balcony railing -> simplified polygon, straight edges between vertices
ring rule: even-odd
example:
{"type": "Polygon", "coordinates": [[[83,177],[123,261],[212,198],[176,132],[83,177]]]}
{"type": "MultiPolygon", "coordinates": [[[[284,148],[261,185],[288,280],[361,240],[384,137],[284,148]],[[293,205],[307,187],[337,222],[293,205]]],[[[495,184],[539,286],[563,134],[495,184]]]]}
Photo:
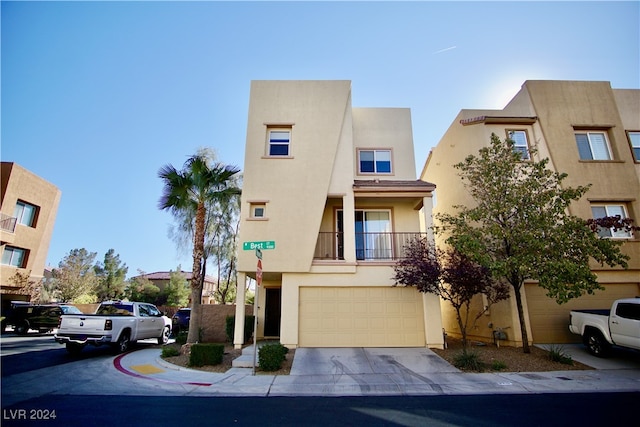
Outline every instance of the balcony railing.
{"type": "MultiPolygon", "coordinates": [[[[357,260],[395,260],[404,258],[405,246],[411,241],[417,238],[426,237],[426,233],[416,232],[369,232],[365,233],[355,233],[355,255],[357,260]]],[[[344,252],[344,232],[320,232],[318,238],[314,255],[314,259],[327,260],[341,260],[345,259],[344,252]]]]}
{"type": "Polygon", "coordinates": [[[16,225],[17,218],[9,216],[4,214],[0,214],[0,230],[5,231],[12,233],[14,233],[16,225]]]}

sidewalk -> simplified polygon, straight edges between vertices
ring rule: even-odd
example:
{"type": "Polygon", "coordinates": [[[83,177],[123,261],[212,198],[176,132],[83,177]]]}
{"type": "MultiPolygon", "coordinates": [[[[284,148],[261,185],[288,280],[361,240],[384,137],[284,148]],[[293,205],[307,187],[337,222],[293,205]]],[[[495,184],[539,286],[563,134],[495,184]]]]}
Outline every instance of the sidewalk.
{"type": "MultiPolygon", "coordinates": [[[[213,373],[179,367],[161,359],[161,349],[150,348],[124,354],[114,359],[114,366],[123,374],[146,380],[168,392],[189,395],[245,396],[357,396],[380,395],[449,395],[603,392],[640,392],[640,368],[629,368],[523,373],[462,373],[427,349],[297,349],[290,375],[267,375],[259,373],[252,376],[252,368],[233,368],[225,373],[213,373]]],[[[252,352],[252,347],[246,347],[246,352],[252,352]]]]}

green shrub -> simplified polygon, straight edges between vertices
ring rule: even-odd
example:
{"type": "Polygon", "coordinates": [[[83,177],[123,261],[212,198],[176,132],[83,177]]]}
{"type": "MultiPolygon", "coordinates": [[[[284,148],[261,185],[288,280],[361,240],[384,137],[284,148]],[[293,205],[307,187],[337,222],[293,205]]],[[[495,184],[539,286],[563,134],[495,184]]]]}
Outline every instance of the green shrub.
{"type": "Polygon", "coordinates": [[[459,369],[475,371],[479,372],[483,372],[485,368],[485,365],[480,358],[479,354],[474,351],[463,350],[462,352],[457,354],[454,358],[454,366],[459,369]]]}
{"type": "MultiPolygon", "coordinates": [[[[244,334],[244,342],[248,342],[253,335],[254,321],[254,315],[245,315],[244,334]]],[[[227,316],[226,319],[225,330],[228,342],[233,342],[234,337],[235,325],[235,316],[227,316]]]]}
{"type": "Polygon", "coordinates": [[[491,370],[496,371],[502,371],[506,369],[507,368],[507,364],[505,362],[496,360],[497,361],[493,361],[491,365],[491,370]]]}
{"type": "Polygon", "coordinates": [[[198,367],[206,365],[216,365],[222,363],[224,352],[224,344],[214,344],[209,343],[205,344],[192,344],[189,360],[189,366],[194,366],[198,367]]]}
{"type": "Polygon", "coordinates": [[[551,345],[548,350],[549,354],[549,359],[553,361],[568,365],[573,365],[573,361],[571,356],[567,354],[563,346],[551,345]]]}
{"type": "Polygon", "coordinates": [[[162,351],[161,357],[164,358],[169,357],[178,356],[180,353],[179,349],[174,346],[168,345],[170,346],[163,346],[162,351]]]}
{"type": "Polygon", "coordinates": [[[188,330],[181,330],[176,337],[175,342],[178,344],[182,345],[186,343],[187,341],[188,334],[188,330]]]}
{"type": "Polygon", "coordinates": [[[258,366],[263,371],[275,371],[279,369],[286,357],[288,350],[289,349],[281,344],[266,344],[258,348],[258,366]]]}

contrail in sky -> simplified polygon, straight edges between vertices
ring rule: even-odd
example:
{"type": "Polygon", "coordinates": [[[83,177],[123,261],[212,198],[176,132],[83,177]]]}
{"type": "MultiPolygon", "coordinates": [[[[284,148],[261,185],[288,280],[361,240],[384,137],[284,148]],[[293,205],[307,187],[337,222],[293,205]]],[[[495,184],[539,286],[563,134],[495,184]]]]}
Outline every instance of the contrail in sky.
{"type": "Polygon", "coordinates": [[[442,53],[447,51],[452,50],[457,48],[457,46],[453,46],[439,50],[435,52],[433,52],[433,54],[437,54],[442,53]]]}

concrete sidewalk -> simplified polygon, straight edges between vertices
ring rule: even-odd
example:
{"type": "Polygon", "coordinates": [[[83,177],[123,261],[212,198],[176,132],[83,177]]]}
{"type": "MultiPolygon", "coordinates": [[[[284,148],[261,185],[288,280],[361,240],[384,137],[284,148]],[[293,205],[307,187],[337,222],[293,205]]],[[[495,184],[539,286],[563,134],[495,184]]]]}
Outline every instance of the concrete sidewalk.
{"type": "MultiPolygon", "coordinates": [[[[114,360],[114,367],[123,374],[134,377],[166,392],[188,395],[247,396],[356,396],[379,395],[443,395],[601,392],[640,392],[640,368],[623,366],[613,369],[524,373],[463,373],[426,348],[393,349],[379,348],[343,348],[317,349],[303,348],[297,349],[290,375],[278,375],[252,374],[251,368],[233,368],[225,373],[212,373],[174,366],[160,358],[160,348],[148,348],[121,355],[114,360]]],[[[252,352],[252,347],[247,347],[244,351],[252,352]]]]}

